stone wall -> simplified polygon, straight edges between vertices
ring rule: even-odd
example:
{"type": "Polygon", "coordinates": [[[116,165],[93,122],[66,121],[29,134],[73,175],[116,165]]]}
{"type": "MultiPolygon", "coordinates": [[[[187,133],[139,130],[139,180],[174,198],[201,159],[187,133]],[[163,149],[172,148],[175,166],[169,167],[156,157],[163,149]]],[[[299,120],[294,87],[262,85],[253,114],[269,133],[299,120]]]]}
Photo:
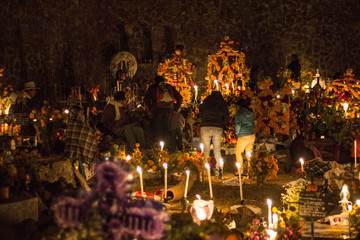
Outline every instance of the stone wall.
{"type": "Polygon", "coordinates": [[[202,82],[205,76],[208,53],[213,53],[217,50],[216,43],[222,41],[226,35],[240,43],[239,47],[246,50],[247,66],[259,65],[266,74],[275,78],[277,71],[289,63],[289,56],[294,53],[298,54],[303,70],[312,70],[319,68],[323,77],[331,77],[336,72],[352,68],[359,74],[360,48],[360,22],[359,18],[360,6],[357,0],[333,0],[329,1],[313,0],[238,0],[234,1],[224,0],[67,0],[4,0],[0,10],[0,67],[5,67],[5,77],[20,86],[23,82],[33,80],[43,87],[49,89],[47,93],[49,97],[60,94],[59,89],[81,83],[87,87],[99,84],[108,90],[112,78],[109,72],[109,61],[119,51],[129,51],[137,57],[139,64],[134,80],[143,84],[153,78],[159,61],[172,53],[176,45],[184,45],[187,54],[187,58],[198,66],[195,82],[202,82]]]}

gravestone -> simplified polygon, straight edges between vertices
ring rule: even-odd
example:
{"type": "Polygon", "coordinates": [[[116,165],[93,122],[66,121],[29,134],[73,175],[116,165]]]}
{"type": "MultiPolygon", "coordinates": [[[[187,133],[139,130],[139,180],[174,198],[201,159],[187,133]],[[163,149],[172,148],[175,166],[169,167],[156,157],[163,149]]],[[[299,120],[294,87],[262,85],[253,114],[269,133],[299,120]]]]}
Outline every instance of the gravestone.
{"type": "Polygon", "coordinates": [[[325,192],[321,191],[315,191],[317,192],[309,191],[304,191],[300,193],[299,204],[299,214],[300,216],[305,218],[306,219],[312,219],[310,218],[317,219],[322,218],[326,216],[327,203],[325,200],[326,196],[325,192]]]}

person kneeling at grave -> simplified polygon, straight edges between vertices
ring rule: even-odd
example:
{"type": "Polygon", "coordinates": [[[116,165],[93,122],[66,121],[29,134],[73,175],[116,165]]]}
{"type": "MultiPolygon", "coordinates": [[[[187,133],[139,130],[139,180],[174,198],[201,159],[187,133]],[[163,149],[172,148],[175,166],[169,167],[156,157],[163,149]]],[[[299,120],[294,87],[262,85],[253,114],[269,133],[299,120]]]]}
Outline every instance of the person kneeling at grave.
{"type": "Polygon", "coordinates": [[[125,103],[126,99],[125,96],[125,92],[121,91],[115,94],[113,100],[109,102],[103,111],[102,116],[102,122],[107,129],[112,132],[115,136],[120,137],[125,137],[128,144],[131,149],[136,149],[136,143],[139,143],[142,148],[146,147],[145,146],[145,141],[144,132],[142,128],[138,122],[130,122],[125,110],[125,103]]]}

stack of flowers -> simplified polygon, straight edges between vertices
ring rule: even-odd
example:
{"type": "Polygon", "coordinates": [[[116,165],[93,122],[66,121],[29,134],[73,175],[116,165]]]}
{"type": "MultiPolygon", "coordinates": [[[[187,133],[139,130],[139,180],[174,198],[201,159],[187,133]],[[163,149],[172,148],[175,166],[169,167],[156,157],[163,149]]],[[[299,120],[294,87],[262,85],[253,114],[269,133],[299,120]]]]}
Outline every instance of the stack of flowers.
{"type": "Polygon", "coordinates": [[[270,179],[274,179],[277,177],[277,173],[279,169],[278,164],[277,165],[278,160],[273,156],[275,155],[268,152],[256,152],[254,156],[251,159],[250,163],[249,176],[251,180],[256,180],[257,184],[262,184],[266,178],[270,179]]]}
{"type": "Polygon", "coordinates": [[[277,240],[296,240],[301,239],[301,234],[303,227],[303,221],[298,213],[296,208],[294,206],[290,206],[288,210],[279,211],[275,206],[272,210],[273,212],[278,214],[279,216],[279,220],[277,224],[273,223],[277,225],[276,231],[277,229],[277,240]]]}
{"type": "Polygon", "coordinates": [[[184,170],[188,169],[192,172],[196,173],[201,172],[205,170],[205,154],[204,152],[200,153],[196,151],[191,151],[189,152],[181,153],[171,162],[171,166],[175,169],[176,167],[179,172],[184,172],[184,170]]]}

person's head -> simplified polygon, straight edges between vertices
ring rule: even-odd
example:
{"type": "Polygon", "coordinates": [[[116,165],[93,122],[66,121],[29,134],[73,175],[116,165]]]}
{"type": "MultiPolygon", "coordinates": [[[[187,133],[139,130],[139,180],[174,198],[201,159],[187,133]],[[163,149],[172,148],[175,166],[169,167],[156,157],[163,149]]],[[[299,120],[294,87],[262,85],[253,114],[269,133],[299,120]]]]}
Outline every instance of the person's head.
{"type": "Polygon", "coordinates": [[[298,58],[297,54],[292,54],[291,57],[291,61],[297,61],[298,59],[298,58]]]}
{"type": "Polygon", "coordinates": [[[157,77],[156,75],[154,82],[155,80],[155,84],[158,84],[165,81],[163,77],[158,75],[157,77]]]}
{"type": "Polygon", "coordinates": [[[121,91],[117,92],[114,96],[114,100],[120,102],[124,101],[126,99],[125,94],[125,92],[124,91],[121,91]]]}
{"type": "Polygon", "coordinates": [[[237,107],[240,108],[245,108],[249,109],[249,107],[246,100],[244,99],[240,99],[237,103],[237,107]]]}
{"type": "Polygon", "coordinates": [[[24,87],[24,91],[26,91],[29,95],[31,98],[35,97],[37,91],[35,90],[37,89],[34,82],[25,82],[24,87]]]}

